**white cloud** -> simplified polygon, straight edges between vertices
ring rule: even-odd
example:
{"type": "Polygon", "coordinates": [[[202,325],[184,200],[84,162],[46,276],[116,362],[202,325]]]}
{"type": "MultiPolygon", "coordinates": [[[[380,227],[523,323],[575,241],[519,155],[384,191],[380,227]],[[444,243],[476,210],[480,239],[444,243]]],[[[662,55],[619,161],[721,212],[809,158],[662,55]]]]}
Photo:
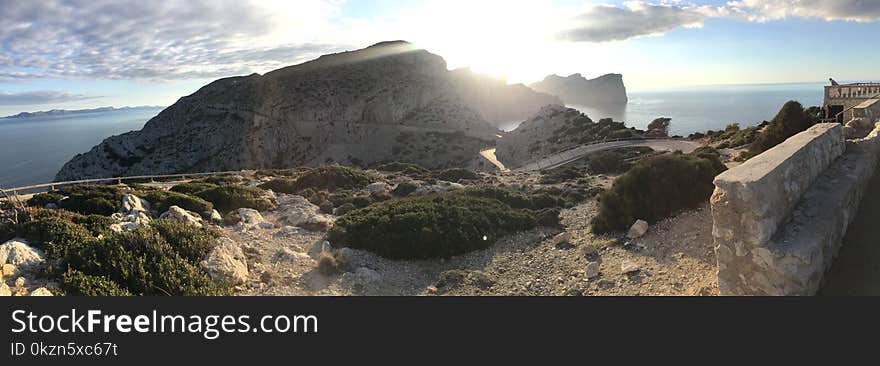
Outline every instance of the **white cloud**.
{"type": "Polygon", "coordinates": [[[726,16],[730,14],[730,10],[722,7],[679,5],[679,2],[654,4],[640,1],[630,1],[624,3],[622,7],[607,5],[592,5],[575,19],[575,25],[559,34],[559,38],[570,41],[585,42],[597,42],[620,41],[642,36],[661,35],[678,28],[695,28],[702,27],[704,20],[710,17],[726,16]]]}
{"type": "Polygon", "coordinates": [[[337,0],[268,1],[250,2],[230,0],[188,0],[141,1],[77,0],[34,1],[0,0],[3,13],[0,19],[0,80],[45,77],[80,77],[118,79],[178,79],[215,77],[266,71],[279,66],[292,64],[340,48],[332,45],[317,44],[306,38],[323,29],[321,25],[334,14],[339,4],[337,0]]]}
{"type": "Polygon", "coordinates": [[[831,21],[842,20],[846,21],[869,22],[880,20],[880,1],[874,0],[789,0],[785,1],[775,0],[742,0],[729,2],[728,6],[745,14],[749,20],[760,21],[778,20],[792,17],[815,18],[831,21]]]}

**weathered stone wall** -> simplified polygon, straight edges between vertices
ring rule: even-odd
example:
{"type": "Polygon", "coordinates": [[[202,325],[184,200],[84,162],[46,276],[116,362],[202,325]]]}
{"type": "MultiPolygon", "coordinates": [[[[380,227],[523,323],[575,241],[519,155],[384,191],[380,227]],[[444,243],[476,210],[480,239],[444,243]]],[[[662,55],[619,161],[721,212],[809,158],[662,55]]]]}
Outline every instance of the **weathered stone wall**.
{"type": "Polygon", "coordinates": [[[713,233],[718,261],[719,292],[723,295],[812,295],[818,290],[822,277],[837,252],[846,229],[856,213],[865,187],[876,169],[880,129],[876,129],[867,137],[859,141],[846,142],[840,124],[819,124],[745,163],[718,176],[715,180],[716,189],[711,199],[714,224],[713,233]]]}

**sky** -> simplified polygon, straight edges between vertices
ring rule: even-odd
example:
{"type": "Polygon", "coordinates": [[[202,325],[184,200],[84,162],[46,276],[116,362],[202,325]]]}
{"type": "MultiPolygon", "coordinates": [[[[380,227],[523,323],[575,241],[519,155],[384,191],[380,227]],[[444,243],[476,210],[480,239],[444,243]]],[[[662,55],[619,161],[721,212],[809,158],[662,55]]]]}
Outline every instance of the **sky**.
{"type": "Polygon", "coordinates": [[[876,35],[880,33],[880,0],[707,0],[585,1],[376,0],[372,1],[344,0],[54,0],[36,1],[0,0],[0,115],[57,108],[72,109],[106,106],[168,105],[217,78],[263,72],[313,59],[323,54],[356,49],[387,40],[406,40],[444,57],[450,68],[468,67],[477,72],[503,77],[512,83],[533,83],[550,74],[595,76],[621,72],[630,91],[701,85],[818,82],[833,77],[839,80],[880,80],[880,53],[876,49],[876,35]]]}

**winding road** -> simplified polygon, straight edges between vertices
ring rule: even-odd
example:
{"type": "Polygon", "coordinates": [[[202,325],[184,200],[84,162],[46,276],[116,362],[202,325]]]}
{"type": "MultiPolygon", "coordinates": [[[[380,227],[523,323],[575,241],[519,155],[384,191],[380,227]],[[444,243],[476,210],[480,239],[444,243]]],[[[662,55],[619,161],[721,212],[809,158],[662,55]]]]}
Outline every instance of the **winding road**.
{"type": "MultiPolygon", "coordinates": [[[[649,147],[658,151],[675,151],[679,150],[685,153],[689,153],[702,145],[699,143],[682,139],[670,139],[628,140],[616,141],[583,145],[559,152],[541,159],[532,161],[514,169],[516,171],[531,171],[540,170],[562,166],[577,160],[592,153],[624,147],[649,147]]],[[[492,155],[494,158],[494,149],[492,155]]]]}

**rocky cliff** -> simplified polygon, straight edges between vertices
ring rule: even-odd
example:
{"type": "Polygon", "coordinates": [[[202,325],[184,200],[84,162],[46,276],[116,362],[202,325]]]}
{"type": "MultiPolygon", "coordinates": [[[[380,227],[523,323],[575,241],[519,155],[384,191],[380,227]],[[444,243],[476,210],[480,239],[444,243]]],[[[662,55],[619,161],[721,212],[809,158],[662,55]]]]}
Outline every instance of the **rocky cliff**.
{"type": "Polygon", "coordinates": [[[617,105],[627,103],[628,99],[622,75],[618,74],[609,74],[593,79],[587,79],[580,74],[574,74],[567,77],[563,77],[556,75],[547,76],[543,81],[529,85],[531,88],[539,92],[547,93],[559,96],[567,104],[595,106],[600,105],[617,105]]]}
{"type": "MultiPolygon", "coordinates": [[[[505,87],[492,84],[482,91],[469,87],[461,75],[449,71],[443,58],[401,41],[382,43],[360,50],[324,56],[312,61],[266,73],[218,80],[181,99],[149,121],[142,130],[108,138],[89,152],[78,155],[62,167],[55,179],[63,180],[131,175],[285,167],[334,163],[361,165],[384,161],[407,161],[433,168],[469,165],[481,148],[492,144],[498,131],[485,118],[498,118],[505,104],[525,103],[515,98],[530,99],[527,92],[518,92],[519,87],[511,87],[512,103],[504,98],[494,98],[492,90],[505,90],[505,87]]],[[[529,105],[536,106],[545,101],[541,99],[529,105]]]]}
{"type": "Polygon", "coordinates": [[[538,113],[542,107],[549,105],[564,105],[563,101],[555,95],[537,92],[523,84],[508,85],[505,80],[474,73],[469,69],[463,68],[451,71],[450,74],[454,80],[458,92],[468,104],[472,108],[476,111],[486,120],[495,126],[501,126],[514,121],[518,122],[531,117],[538,113]]]}

